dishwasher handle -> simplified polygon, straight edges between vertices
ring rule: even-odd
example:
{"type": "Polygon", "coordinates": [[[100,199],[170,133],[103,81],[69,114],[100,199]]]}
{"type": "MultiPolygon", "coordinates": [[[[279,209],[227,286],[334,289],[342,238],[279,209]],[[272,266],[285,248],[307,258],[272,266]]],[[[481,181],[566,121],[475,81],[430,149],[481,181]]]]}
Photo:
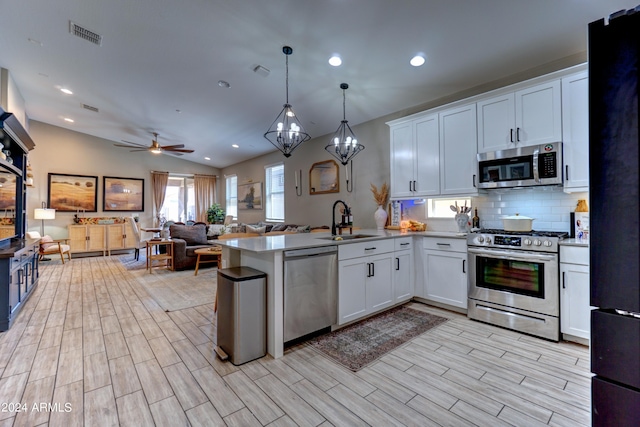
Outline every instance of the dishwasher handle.
{"type": "Polygon", "coordinates": [[[313,256],[317,256],[328,255],[332,254],[337,253],[337,246],[326,246],[285,251],[284,252],[284,260],[295,258],[301,258],[313,256]]]}

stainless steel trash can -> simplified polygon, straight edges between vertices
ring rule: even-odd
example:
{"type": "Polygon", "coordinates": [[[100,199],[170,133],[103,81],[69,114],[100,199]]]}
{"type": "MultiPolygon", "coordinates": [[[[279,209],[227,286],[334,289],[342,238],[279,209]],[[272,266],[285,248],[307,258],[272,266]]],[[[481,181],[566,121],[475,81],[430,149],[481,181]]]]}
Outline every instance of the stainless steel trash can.
{"type": "Polygon", "coordinates": [[[218,294],[217,344],[228,356],[232,364],[239,365],[266,355],[266,273],[247,267],[233,267],[219,270],[217,278],[218,294]]]}

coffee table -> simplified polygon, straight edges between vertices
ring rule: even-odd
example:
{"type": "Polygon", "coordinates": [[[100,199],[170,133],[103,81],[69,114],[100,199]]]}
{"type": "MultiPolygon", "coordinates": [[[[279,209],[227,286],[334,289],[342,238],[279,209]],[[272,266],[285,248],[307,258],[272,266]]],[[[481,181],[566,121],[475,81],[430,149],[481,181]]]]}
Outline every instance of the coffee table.
{"type": "Polygon", "coordinates": [[[216,262],[219,269],[221,267],[221,263],[222,247],[218,246],[214,246],[210,248],[203,248],[195,250],[194,253],[197,254],[197,257],[195,269],[194,276],[197,276],[200,264],[204,264],[209,263],[216,262]],[[211,259],[210,256],[214,256],[216,258],[211,259]],[[201,258],[204,257],[204,259],[201,258]]]}

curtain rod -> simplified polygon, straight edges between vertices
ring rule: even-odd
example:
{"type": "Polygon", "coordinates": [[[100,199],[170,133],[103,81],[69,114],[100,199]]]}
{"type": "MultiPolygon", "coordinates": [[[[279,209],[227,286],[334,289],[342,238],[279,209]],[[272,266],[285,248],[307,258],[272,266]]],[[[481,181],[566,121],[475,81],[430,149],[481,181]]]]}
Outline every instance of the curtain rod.
{"type": "Polygon", "coordinates": [[[218,178],[218,176],[216,175],[212,175],[195,173],[191,174],[177,173],[173,173],[165,171],[153,171],[153,170],[149,172],[152,173],[166,173],[170,175],[170,176],[189,177],[197,176],[210,177],[218,178]]]}

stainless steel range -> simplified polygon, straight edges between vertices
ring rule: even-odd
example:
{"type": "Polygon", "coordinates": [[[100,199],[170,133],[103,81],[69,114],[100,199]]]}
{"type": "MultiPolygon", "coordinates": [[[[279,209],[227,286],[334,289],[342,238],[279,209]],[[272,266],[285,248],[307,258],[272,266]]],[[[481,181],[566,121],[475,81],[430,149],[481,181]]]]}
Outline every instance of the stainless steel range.
{"type": "Polygon", "coordinates": [[[558,341],[560,336],[560,322],[558,242],[568,235],[563,232],[507,232],[503,230],[482,230],[469,234],[467,238],[470,276],[469,285],[468,317],[477,320],[552,340],[558,341]]]}

